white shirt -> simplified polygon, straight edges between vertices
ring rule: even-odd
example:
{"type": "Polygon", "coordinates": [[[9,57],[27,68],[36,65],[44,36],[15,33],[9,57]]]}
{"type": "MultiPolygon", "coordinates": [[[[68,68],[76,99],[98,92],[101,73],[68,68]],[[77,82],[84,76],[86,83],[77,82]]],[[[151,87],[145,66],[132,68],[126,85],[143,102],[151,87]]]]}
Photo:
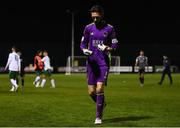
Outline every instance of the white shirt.
{"type": "Polygon", "coordinates": [[[5,68],[9,67],[9,71],[20,71],[21,66],[20,62],[20,58],[18,54],[15,52],[13,52],[9,54],[8,60],[5,68]]]}
{"type": "Polygon", "coordinates": [[[50,63],[50,58],[47,56],[46,56],[42,58],[42,60],[44,63],[44,70],[52,69],[50,63]]]}

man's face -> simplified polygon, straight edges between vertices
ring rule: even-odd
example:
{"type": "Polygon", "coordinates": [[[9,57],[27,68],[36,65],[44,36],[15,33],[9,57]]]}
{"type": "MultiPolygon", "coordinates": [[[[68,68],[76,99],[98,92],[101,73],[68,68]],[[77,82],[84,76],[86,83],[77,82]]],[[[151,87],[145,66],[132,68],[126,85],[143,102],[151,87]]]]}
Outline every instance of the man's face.
{"type": "Polygon", "coordinates": [[[167,56],[163,56],[163,59],[167,59],[167,56]]]}
{"type": "Polygon", "coordinates": [[[15,50],[14,48],[11,49],[13,53],[15,50]]]}
{"type": "Polygon", "coordinates": [[[93,22],[96,22],[101,20],[102,18],[102,14],[101,14],[98,12],[91,12],[91,16],[93,20],[93,22]]]}
{"type": "Polygon", "coordinates": [[[42,52],[39,52],[39,56],[42,56],[42,52]]]}
{"type": "Polygon", "coordinates": [[[43,56],[46,56],[47,54],[47,52],[45,52],[44,51],[43,56]]]}
{"type": "Polygon", "coordinates": [[[143,56],[144,54],[144,52],[142,51],[140,51],[140,55],[143,56]]]}

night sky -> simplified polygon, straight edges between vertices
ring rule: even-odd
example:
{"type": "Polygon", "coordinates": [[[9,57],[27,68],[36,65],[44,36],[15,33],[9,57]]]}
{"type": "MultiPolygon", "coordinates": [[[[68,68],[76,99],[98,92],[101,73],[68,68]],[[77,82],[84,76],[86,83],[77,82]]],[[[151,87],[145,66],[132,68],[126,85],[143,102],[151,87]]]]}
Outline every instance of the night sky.
{"type": "Polygon", "coordinates": [[[82,0],[84,1],[76,0],[73,1],[67,0],[66,1],[52,2],[16,3],[11,3],[4,5],[1,4],[0,11],[0,58],[0,67],[5,66],[7,59],[9,53],[12,45],[17,46],[22,52],[28,63],[26,64],[33,63],[33,57],[37,50],[42,49],[48,50],[53,66],[65,66],[67,57],[71,54],[71,14],[66,12],[69,10],[75,12],[75,55],[83,55],[79,47],[82,34],[85,25],[90,23],[91,21],[90,15],[88,11],[92,5],[99,4],[103,6],[105,11],[105,18],[108,23],[113,25],[115,28],[119,42],[119,47],[116,52],[112,53],[115,55],[121,56],[121,65],[134,65],[135,59],[141,49],[145,50],[145,55],[148,56],[150,65],[162,65],[162,55],[168,55],[172,61],[172,64],[180,66],[180,58],[178,53],[180,49],[180,41],[179,34],[180,24],[179,5],[177,1],[159,1],[155,0],[149,1],[132,1],[126,0],[122,1],[114,0],[109,1],[101,0],[82,0]]]}

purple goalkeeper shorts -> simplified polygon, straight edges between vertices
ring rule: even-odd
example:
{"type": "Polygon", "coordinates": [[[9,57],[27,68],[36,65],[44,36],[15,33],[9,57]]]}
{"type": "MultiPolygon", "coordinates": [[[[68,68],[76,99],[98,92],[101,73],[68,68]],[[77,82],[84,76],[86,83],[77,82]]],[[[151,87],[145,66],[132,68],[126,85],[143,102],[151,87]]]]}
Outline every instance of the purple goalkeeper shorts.
{"type": "Polygon", "coordinates": [[[88,64],[87,67],[87,77],[88,85],[95,85],[98,83],[96,82],[101,82],[105,83],[106,86],[108,74],[109,72],[109,68],[106,66],[99,66],[95,64],[88,64]]]}

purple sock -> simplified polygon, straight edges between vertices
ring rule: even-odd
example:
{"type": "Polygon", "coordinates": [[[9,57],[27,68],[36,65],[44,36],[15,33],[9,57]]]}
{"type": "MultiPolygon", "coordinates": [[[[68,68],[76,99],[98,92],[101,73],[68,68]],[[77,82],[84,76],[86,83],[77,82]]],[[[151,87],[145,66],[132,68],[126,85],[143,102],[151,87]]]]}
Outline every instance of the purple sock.
{"type": "Polygon", "coordinates": [[[97,95],[96,109],[96,118],[102,118],[103,112],[104,98],[104,92],[98,92],[97,95]]]}

